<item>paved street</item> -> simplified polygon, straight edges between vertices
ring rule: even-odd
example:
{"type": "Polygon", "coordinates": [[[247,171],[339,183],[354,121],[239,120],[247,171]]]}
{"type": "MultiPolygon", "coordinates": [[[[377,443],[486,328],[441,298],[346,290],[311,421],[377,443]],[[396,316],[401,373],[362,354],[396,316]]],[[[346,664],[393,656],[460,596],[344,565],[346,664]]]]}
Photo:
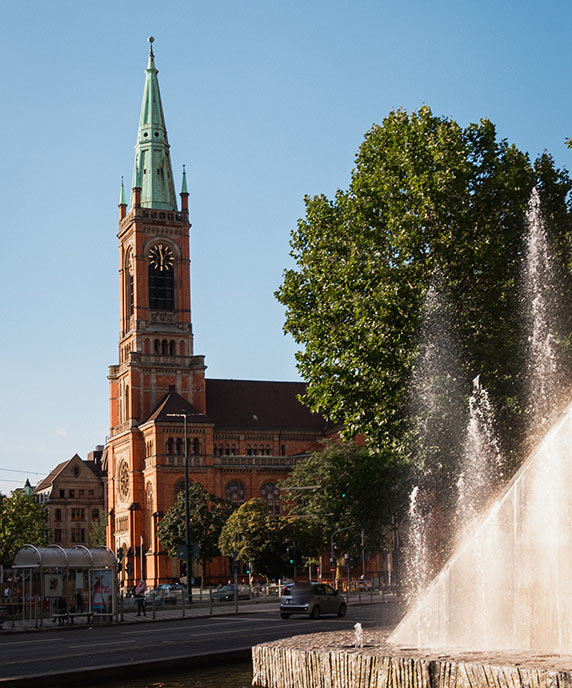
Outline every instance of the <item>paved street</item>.
{"type": "MultiPolygon", "coordinates": [[[[110,667],[110,676],[119,676],[121,666],[141,667],[150,673],[163,662],[174,664],[177,660],[212,655],[241,650],[244,657],[254,644],[293,635],[351,628],[359,620],[365,627],[380,626],[391,627],[397,613],[396,604],[374,604],[349,607],[346,618],[324,617],[315,621],[301,616],[282,621],[275,607],[272,611],[259,611],[237,615],[205,617],[88,628],[70,627],[55,628],[27,633],[3,634],[0,646],[0,686],[10,677],[28,677],[80,670],[87,671],[97,668],[110,667]]],[[[64,685],[64,681],[59,681],[56,685],[64,685]]]]}

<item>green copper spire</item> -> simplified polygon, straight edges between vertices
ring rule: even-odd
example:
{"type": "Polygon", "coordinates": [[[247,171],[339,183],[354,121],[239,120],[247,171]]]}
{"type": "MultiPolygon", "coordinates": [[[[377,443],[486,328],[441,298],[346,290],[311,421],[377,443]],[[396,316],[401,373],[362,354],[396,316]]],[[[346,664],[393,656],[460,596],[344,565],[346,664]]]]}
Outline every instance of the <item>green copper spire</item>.
{"type": "Polygon", "coordinates": [[[177,209],[167,135],[157,76],[158,71],[155,66],[152,45],[154,38],[149,36],[149,53],[137,140],[135,148],[135,161],[132,186],[141,188],[141,207],[148,208],[171,210],[177,209]]]}
{"type": "Polygon", "coordinates": [[[181,190],[181,194],[188,194],[187,182],[186,177],[186,171],[185,166],[183,163],[182,183],[181,190]]]}

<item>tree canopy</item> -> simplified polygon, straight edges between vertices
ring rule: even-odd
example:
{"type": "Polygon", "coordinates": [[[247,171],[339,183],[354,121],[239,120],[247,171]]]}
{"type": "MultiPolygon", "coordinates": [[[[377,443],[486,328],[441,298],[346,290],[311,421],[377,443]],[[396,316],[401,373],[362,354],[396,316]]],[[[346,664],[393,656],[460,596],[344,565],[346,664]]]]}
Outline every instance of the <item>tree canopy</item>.
{"type": "Polygon", "coordinates": [[[221,554],[231,557],[236,555],[237,560],[251,565],[251,573],[260,574],[269,579],[277,579],[286,574],[292,575],[293,569],[290,558],[300,567],[304,558],[320,553],[318,541],[312,537],[312,530],[303,523],[298,523],[297,519],[277,517],[269,513],[266,503],[261,498],[253,498],[243,504],[230,516],[221,533],[219,543],[221,554]]]}
{"type": "MultiPolygon", "coordinates": [[[[362,432],[373,447],[388,449],[404,459],[409,455],[410,388],[423,305],[430,284],[438,271],[452,306],[454,335],[460,344],[462,372],[467,381],[479,374],[494,400],[507,452],[517,450],[522,436],[524,403],[521,375],[524,367],[519,288],[526,208],[533,186],[538,188],[565,291],[569,289],[571,219],[568,201],[571,185],[567,172],[557,169],[547,152],[532,164],[527,155],[497,137],[494,125],[486,119],[464,128],[451,119],[435,116],[427,106],[416,112],[394,111],[368,131],[358,153],[348,190],[339,190],[332,201],[322,195],[305,198],[306,212],[291,235],[291,255],[297,265],[286,270],[276,298],[286,307],[285,329],[301,347],[297,355],[298,370],[308,382],[305,403],[343,425],[348,438],[362,432]]],[[[572,329],[568,310],[561,322],[560,342],[563,346],[572,329]]]]}
{"type": "Polygon", "coordinates": [[[382,454],[376,453],[364,446],[358,446],[352,441],[328,444],[322,451],[315,452],[306,459],[297,463],[286,480],[281,483],[281,492],[287,513],[305,517],[304,526],[317,531],[320,551],[329,550],[331,532],[344,528],[350,528],[335,540],[347,551],[357,554],[361,546],[360,532],[364,530],[366,550],[376,551],[385,544],[387,533],[395,517],[401,517],[407,500],[408,488],[407,474],[404,465],[388,453],[382,454]]]}
{"type": "MultiPolygon", "coordinates": [[[[199,545],[199,561],[204,563],[220,555],[218,544],[220,533],[228,517],[232,512],[233,506],[230,502],[216,497],[204,489],[200,483],[193,481],[189,483],[189,534],[191,543],[199,545]]],[[[169,551],[170,556],[176,556],[177,545],[185,544],[185,503],[184,492],[179,492],[174,504],[167,512],[159,524],[157,532],[159,540],[169,551]]]]}
{"type": "Polygon", "coordinates": [[[34,495],[28,495],[22,490],[16,490],[9,496],[0,495],[0,563],[7,565],[11,564],[16,552],[25,544],[33,544],[37,546],[43,546],[47,545],[49,533],[46,522],[46,511],[36,503],[34,495]]]}

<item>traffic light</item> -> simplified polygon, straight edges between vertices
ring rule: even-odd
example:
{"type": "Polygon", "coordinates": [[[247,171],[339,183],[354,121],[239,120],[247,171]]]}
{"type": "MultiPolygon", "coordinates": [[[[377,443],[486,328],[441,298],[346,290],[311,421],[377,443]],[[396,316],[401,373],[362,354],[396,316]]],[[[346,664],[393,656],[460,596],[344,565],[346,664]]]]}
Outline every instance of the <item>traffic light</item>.
{"type": "Polygon", "coordinates": [[[296,545],[292,545],[294,546],[290,549],[289,564],[294,565],[295,563],[297,550],[296,549],[296,545]]]}
{"type": "Polygon", "coordinates": [[[344,488],[341,493],[341,498],[344,499],[347,497],[347,492],[344,488]]]}

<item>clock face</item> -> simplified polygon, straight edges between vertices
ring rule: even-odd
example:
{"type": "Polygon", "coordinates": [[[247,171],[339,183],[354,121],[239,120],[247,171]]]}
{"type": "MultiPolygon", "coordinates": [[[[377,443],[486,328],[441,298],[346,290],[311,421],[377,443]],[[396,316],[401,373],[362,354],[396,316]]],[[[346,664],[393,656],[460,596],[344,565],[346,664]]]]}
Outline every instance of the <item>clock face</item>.
{"type": "Polygon", "coordinates": [[[155,244],[149,251],[148,258],[150,263],[153,268],[160,271],[170,270],[174,267],[175,257],[173,251],[167,246],[163,244],[155,244]]]}

